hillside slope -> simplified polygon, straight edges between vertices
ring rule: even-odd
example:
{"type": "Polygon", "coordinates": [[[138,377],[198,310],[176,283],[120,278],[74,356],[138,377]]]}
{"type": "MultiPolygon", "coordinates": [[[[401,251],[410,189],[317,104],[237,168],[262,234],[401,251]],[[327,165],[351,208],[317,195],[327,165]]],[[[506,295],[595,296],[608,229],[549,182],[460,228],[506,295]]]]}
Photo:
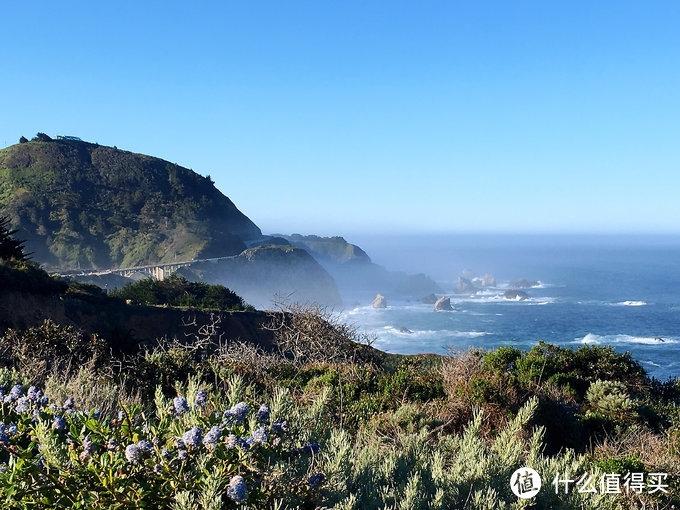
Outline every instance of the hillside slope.
{"type": "Polygon", "coordinates": [[[193,280],[207,281],[226,286],[240,295],[249,303],[259,308],[271,308],[273,303],[281,298],[287,301],[301,303],[317,303],[330,306],[342,306],[342,301],[336,283],[330,274],[305,250],[291,246],[271,245],[263,245],[246,250],[236,257],[215,262],[200,262],[179,270],[179,273],[193,280]]]}
{"type": "Polygon", "coordinates": [[[50,268],[60,269],[126,267],[157,262],[239,254],[246,247],[243,241],[260,237],[260,229],[206,178],[188,169],[161,159],[80,141],[54,140],[22,143],[0,150],[0,208],[12,218],[12,226],[18,229],[34,259],[50,268]]]}

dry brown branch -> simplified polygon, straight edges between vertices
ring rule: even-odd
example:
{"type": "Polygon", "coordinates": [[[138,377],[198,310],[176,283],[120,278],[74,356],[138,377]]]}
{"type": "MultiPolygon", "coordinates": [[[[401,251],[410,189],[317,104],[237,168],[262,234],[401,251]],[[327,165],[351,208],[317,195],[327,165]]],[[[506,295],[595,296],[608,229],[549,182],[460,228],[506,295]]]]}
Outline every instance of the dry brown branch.
{"type": "Polygon", "coordinates": [[[348,364],[376,362],[377,352],[371,348],[374,338],[359,332],[357,328],[339,320],[338,316],[319,304],[308,305],[290,304],[282,300],[275,303],[277,311],[270,314],[270,320],[264,327],[274,333],[275,342],[280,354],[298,365],[310,362],[315,363],[337,363],[348,364]]]}

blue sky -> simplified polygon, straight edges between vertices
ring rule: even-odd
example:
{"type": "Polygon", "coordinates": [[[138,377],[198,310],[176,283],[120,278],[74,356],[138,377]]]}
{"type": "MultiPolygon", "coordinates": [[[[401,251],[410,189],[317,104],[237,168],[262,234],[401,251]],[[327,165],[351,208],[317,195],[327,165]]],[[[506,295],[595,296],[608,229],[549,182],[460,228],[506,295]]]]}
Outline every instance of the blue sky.
{"type": "Polygon", "coordinates": [[[0,43],[3,66],[0,141],[5,146],[38,132],[76,135],[90,141],[162,157],[213,177],[217,186],[266,232],[295,232],[320,234],[450,232],[680,233],[680,29],[680,2],[363,2],[71,2],[54,3],[5,2],[0,43]]]}

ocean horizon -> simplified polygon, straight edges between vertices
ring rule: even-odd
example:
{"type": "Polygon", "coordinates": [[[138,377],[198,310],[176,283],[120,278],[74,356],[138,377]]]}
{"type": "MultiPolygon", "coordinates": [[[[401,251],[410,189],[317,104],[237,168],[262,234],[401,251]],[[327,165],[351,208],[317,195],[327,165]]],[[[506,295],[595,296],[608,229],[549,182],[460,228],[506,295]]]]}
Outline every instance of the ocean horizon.
{"type": "Polygon", "coordinates": [[[427,274],[438,283],[454,308],[452,312],[434,312],[432,305],[421,302],[419,296],[399,299],[386,295],[388,306],[384,309],[371,308],[372,297],[382,289],[368,289],[343,295],[344,302],[350,304],[341,314],[342,318],[375,338],[375,346],[385,351],[402,354],[439,353],[475,347],[486,349],[508,346],[529,349],[541,340],[561,346],[610,345],[618,352],[631,352],[652,377],[663,379],[680,375],[680,268],[680,236],[669,236],[499,235],[422,236],[348,236],[348,240],[364,248],[374,261],[390,269],[427,274]],[[497,286],[472,293],[456,294],[456,278],[464,272],[482,277],[487,272],[495,277],[497,286]],[[503,294],[521,277],[538,283],[524,290],[529,297],[524,300],[506,299],[503,294]]]}

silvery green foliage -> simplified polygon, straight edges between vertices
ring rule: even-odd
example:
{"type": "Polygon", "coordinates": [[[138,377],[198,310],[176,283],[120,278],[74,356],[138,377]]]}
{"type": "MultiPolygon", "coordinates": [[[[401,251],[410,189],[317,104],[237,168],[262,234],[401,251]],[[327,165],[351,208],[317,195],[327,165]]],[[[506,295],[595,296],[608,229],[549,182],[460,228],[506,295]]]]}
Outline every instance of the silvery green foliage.
{"type": "MultiPolygon", "coordinates": [[[[39,420],[33,422],[31,408],[22,413],[17,408],[21,388],[13,392],[17,398],[1,406],[3,431],[18,423],[6,442],[19,454],[3,464],[3,482],[14,476],[12,484],[0,485],[0,494],[13,499],[15,486],[31,496],[39,489],[44,497],[63,503],[66,492],[52,489],[52,474],[79,487],[82,509],[110,494],[101,487],[94,491],[104,467],[115,466],[108,484],[121,486],[119,493],[130,507],[143,501],[178,510],[213,509],[242,502],[261,507],[294,508],[312,501],[318,508],[359,509],[521,509],[615,508],[616,499],[595,494],[555,494],[551,483],[555,475],[593,473],[585,458],[568,451],[552,457],[543,456],[543,429],[528,427],[539,402],[533,397],[491,441],[482,434],[483,414],[478,411],[462,433],[454,436],[422,428],[407,433],[396,427],[388,437],[366,427],[354,438],[327,418],[329,390],[315,390],[314,397],[295,402],[289,390],[279,388],[268,400],[269,424],[262,424],[258,411],[262,398],[254,405],[251,388],[237,375],[227,382],[227,399],[209,390],[206,406],[193,404],[200,389],[197,379],[177,387],[178,394],[186,395],[188,410],[176,414],[174,400],[157,391],[155,396],[156,412],[146,415],[139,406],[123,407],[117,418],[95,419],[93,413],[41,406],[36,398],[28,406],[40,406],[39,420]],[[521,466],[533,467],[542,476],[544,489],[532,501],[520,501],[510,492],[510,475],[521,466]],[[55,419],[61,418],[60,427],[52,427],[55,419]]],[[[414,416],[412,407],[404,406],[394,416],[414,416]]]]}
{"type": "Polygon", "coordinates": [[[39,445],[38,449],[43,458],[44,465],[63,471],[67,470],[72,467],[68,454],[66,444],[53,434],[50,433],[50,426],[45,422],[39,422],[34,429],[34,433],[39,445]]]}
{"type": "Polygon", "coordinates": [[[172,506],[172,510],[195,510],[194,499],[192,495],[189,491],[183,491],[179,492],[175,495],[175,500],[172,506]]]}
{"type": "Polygon", "coordinates": [[[205,510],[220,510],[223,508],[222,503],[222,488],[226,483],[225,478],[220,473],[212,472],[207,475],[205,480],[203,489],[198,498],[198,508],[205,510]]]}
{"type": "Polygon", "coordinates": [[[625,385],[617,381],[612,381],[598,380],[590,384],[586,394],[586,398],[591,409],[589,415],[601,416],[610,419],[624,418],[632,413],[634,409],[634,404],[627,391],[625,385]]]}
{"type": "Polygon", "coordinates": [[[364,437],[354,446],[342,432],[333,432],[327,444],[322,459],[323,468],[328,475],[328,489],[337,500],[337,508],[348,509],[390,508],[429,509],[482,509],[525,508],[533,504],[532,508],[557,509],[590,508],[606,509],[615,507],[615,499],[595,494],[582,494],[572,491],[568,496],[562,491],[557,496],[551,483],[557,473],[582,473],[588,470],[584,457],[569,451],[554,457],[546,457],[541,453],[543,432],[542,428],[536,428],[528,439],[523,434],[539,403],[534,397],[523,406],[516,416],[489,445],[481,436],[482,413],[478,411],[461,436],[433,436],[425,430],[412,434],[405,434],[392,438],[379,437],[375,435],[364,437]],[[543,479],[543,488],[535,498],[528,502],[518,499],[511,491],[509,483],[512,472],[525,465],[536,469],[543,479]]]}

